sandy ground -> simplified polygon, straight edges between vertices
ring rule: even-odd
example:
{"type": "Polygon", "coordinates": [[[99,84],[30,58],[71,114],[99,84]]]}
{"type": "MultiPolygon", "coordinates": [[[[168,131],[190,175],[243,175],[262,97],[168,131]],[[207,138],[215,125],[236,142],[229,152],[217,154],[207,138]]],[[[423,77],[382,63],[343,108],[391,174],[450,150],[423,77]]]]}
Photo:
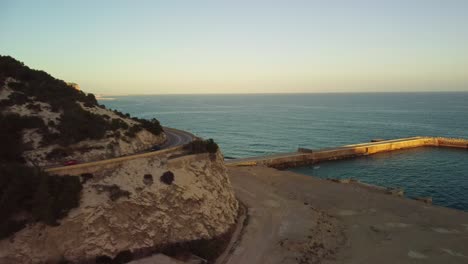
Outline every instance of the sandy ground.
{"type": "Polygon", "coordinates": [[[428,205],[421,202],[386,194],[379,190],[353,183],[347,184],[333,182],[299,174],[262,167],[229,167],[229,174],[238,198],[249,207],[248,222],[238,243],[223,263],[406,263],[468,263],[468,213],[447,208],[428,205]]]}

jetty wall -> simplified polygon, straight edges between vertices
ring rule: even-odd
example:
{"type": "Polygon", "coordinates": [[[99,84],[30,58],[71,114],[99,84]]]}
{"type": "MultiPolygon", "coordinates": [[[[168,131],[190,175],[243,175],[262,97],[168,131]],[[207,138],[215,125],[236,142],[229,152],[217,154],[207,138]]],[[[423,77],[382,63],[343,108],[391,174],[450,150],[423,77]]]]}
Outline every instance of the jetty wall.
{"type": "MultiPolygon", "coordinates": [[[[413,137],[407,138],[349,145],[333,148],[329,148],[316,150],[301,148],[296,152],[275,154],[267,156],[247,158],[243,159],[236,159],[225,161],[226,165],[231,166],[254,166],[259,165],[282,169],[307,165],[323,161],[350,158],[383,152],[420,147],[444,147],[468,149],[468,140],[460,139],[437,137],[413,137]]],[[[130,160],[136,159],[156,157],[163,160],[167,160],[176,157],[184,152],[184,145],[158,151],[138,154],[99,161],[81,164],[51,168],[46,169],[47,172],[58,175],[79,175],[85,173],[94,173],[104,170],[114,170],[130,160]]]]}
{"type": "Polygon", "coordinates": [[[277,154],[269,156],[257,157],[242,159],[237,159],[226,161],[226,165],[231,166],[254,166],[258,165],[282,169],[307,165],[323,161],[342,159],[370,155],[382,152],[422,147],[442,147],[461,148],[468,149],[468,140],[462,139],[455,139],[436,137],[412,137],[399,139],[365,143],[359,144],[347,145],[339,147],[316,150],[301,148],[297,152],[281,154],[277,154]]]}
{"type": "Polygon", "coordinates": [[[436,142],[436,146],[441,147],[442,147],[463,148],[468,149],[468,140],[464,139],[449,138],[437,137],[438,138],[434,138],[436,142]]]}

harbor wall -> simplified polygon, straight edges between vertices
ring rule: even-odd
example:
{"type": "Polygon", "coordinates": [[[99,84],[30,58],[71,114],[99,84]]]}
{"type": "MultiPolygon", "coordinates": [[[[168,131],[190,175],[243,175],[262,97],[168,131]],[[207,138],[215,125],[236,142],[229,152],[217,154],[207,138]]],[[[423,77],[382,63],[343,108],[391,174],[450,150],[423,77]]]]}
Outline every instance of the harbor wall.
{"type": "Polygon", "coordinates": [[[299,148],[298,152],[282,154],[277,154],[269,156],[248,158],[244,159],[237,159],[226,161],[227,166],[254,166],[258,165],[282,169],[312,164],[323,161],[344,159],[375,154],[378,153],[406,149],[421,147],[440,147],[461,148],[468,149],[468,140],[462,139],[456,139],[437,137],[413,137],[398,139],[349,145],[333,148],[315,150],[303,148],[299,148]]]}

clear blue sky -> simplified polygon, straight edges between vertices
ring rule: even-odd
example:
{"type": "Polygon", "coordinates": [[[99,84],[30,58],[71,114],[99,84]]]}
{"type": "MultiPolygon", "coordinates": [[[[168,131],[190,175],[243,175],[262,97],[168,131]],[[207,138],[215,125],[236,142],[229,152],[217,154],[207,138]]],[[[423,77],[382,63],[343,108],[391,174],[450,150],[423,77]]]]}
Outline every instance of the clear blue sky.
{"type": "Polygon", "coordinates": [[[468,0],[387,0],[348,0],[298,1],[292,0],[180,1],[176,0],[158,1],[46,1],[0,0],[0,54],[13,56],[34,68],[42,69],[61,79],[78,83],[85,91],[108,94],[210,93],[287,92],[417,91],[441,91],[468,90],[468,0]]]}

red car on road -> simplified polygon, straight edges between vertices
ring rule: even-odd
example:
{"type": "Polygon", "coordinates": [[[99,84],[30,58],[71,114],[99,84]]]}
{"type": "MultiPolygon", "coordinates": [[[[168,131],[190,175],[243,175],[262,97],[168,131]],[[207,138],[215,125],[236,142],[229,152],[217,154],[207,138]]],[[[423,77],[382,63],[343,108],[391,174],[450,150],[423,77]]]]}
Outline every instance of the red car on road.
{"type": "Polygon", "coordinates": [[[74,165],[78,164],[78,161],[76,160],[71,160],[67,161],[63,164],[66,166],[74,165]]]}

